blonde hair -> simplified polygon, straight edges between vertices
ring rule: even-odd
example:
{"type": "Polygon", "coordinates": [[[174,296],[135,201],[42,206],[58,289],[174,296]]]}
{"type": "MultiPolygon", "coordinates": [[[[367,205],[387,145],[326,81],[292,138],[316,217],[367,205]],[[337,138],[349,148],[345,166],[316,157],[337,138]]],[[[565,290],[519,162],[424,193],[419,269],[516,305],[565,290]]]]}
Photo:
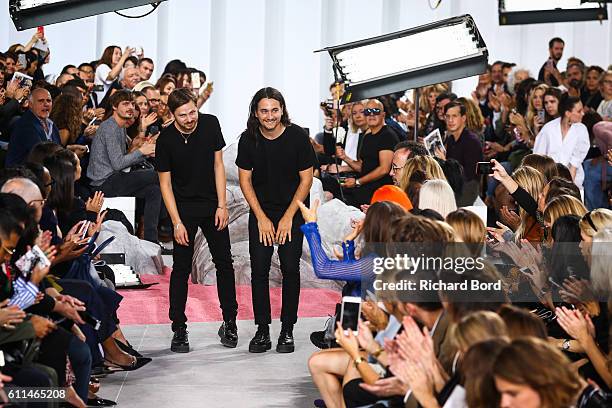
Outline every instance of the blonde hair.
{"type": "Polygon", "coordinates": [[[445,218],[450,213],[457,209],[454,193],[447,181],[437,179],[427,181],[421,188],[419,198],[419,209],[431,209],[436,211],[445,218]]]}
{"type": "Polygon", "coordinates": [[[591,221],[597,230],[597,232],[583,215],[582,220],[581,218],[579,225],[581,232],[590,237],[592,237],[599,231],[608,228],[612,228],[612,210],[607,209],[603,208],[599,208],[589,212],[589,217],[591,221]]]}
{"type": "Polygon", "coordinates": [[[591,259],[591,280],[593,287],[597,293],[607,298],[612,300],[612,273],[610,273],[609,254],[609,247],[612,242],[612,229],[611,227],[600,230],[594,234],[590,253],[591,259]]]}
{"type": "Polygon", "coordinates": [[[552,227],[557,219],[565,215],[576,215],[580,217],[587,213],[587,209],[581,201],[574,197],[569,195],[561,195],[550,201],[543,212],[543,216],[544,222],[548,223],[552,227]]]}
{"type": "Polygon", "coordinates": [[[470,130],[480,135],[483,133],[484,123],[484,118],[479,107],[470,99],[462,97],[455,100],[465,106],[466,112],[466,127],[470,130]]]}
{"type": "Polygon", "coordinates": [[[450,333],[453,345],[461,352],[465,352],[473,345],[479,342],[489,340],[498,337],[503,337],[507,336],[507,329],[505,324],[501,317],[495,312],[482,310],[473,312],[463,317],[456,324],[452,325],[450,333]]]}
{"type": "MultiPolygon", "coordinates": [[[[537,170],[529,166],[523,166],[515,170],[511,177],[520,187],[527,191],[536,202],[538,198],[545,186],[545,179],[543,174],[537,170]]],[[[523,235],[527,233],[527,223],[530,218],[529,214],[521,207],[519,210],[519,214],[521,222],[515,233],[515,237],[517,241],[523,238],[523,235]]]]}
{"type": "MultiPolygon", "coordinates": [[[[535,128],[535,118],[537,114],[533,105],[533,101],[535,98],[535,93],[542,91],[542,104],[543,102],[543,97],[545,92],[549,89],[548,85],[544,84],[540,84],[532,89],[529,95],[529,101],[527,113],[526,117],[526,121],[527,125],[534,135],[536,135],[535,128]]],[[[544,109],[544,106],[541,108],[544,109]]]]}
{"type": "Polygon", "coordinates": [[[446,221],[453,229],[462,242],[469,244],[481,244],[484,242],[486,233],[486,228],[482,220],[478,215],[471,211],[463,208],[460,208],[450,213],[446,217],[446,221]]]}
{"type": "Polygon", "coordinates": [[[405,191],[409,184],[412,176],[418,169],[424,173],[427,180],[431,180],[435,179],[446,180],[443,170],[436,160],[432,156],[426,155],[424,156],[417,156],[407,160],[405,165],[400,182],[400,188],[405,191]]]}
{"type": "Polygon", "coordinates": [[[434,107],[430,106],[429,101],[429,97],[432,92],[436,92],[440,94],[448,91],[448,88],[446,84],[440,83],[442,84],[436,84],[424,87],[421,90],[419,98],[419,104],[420,110],[424,111],[424,112],[428,113],[432,112],[434,107]]]}

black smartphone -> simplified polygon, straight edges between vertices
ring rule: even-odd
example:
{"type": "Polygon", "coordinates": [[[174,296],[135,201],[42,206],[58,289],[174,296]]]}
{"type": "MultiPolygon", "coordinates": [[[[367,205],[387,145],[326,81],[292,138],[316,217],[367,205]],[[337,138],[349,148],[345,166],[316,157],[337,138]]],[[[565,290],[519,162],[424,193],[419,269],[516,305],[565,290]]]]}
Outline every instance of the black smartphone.
{"type": "Polygon", "coordinates": [[[479,162],[477,163],[476,174],[479,175],[488,175],[493,174],[493,170],[491,162],[479,162]]]}

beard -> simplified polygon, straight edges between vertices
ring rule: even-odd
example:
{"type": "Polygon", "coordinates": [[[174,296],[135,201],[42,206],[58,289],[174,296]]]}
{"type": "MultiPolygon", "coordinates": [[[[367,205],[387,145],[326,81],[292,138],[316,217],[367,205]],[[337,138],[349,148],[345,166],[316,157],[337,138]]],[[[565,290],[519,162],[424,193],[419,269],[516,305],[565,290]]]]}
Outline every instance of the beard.
{"type": "Polygon", "coordinates": [[[575,79],[574,79],[570,81],[569,82],[570,87],[575,88],[573,89],[578,89],[582,87],[582,81],[575,79]]]}

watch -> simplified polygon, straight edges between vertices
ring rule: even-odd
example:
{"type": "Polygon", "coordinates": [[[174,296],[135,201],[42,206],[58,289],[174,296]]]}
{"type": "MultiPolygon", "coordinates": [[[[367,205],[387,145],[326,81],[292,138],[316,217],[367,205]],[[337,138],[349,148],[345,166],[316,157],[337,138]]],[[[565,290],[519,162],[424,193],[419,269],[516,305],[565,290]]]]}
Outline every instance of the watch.
{"type": "Polygon", "coordinates": [[[355,181],[355,185],[359,187],[360,185],[361,187],[361,184],[359,180],[360,179],[356,179],[355,181]]]}
{"type": "Polygon", "coordinates": [[[359,358],[358,356],[358,358],[354,360],[354,364],[357,369],[359,365],[360,364],[366,360],[364,358],[360,356],[359,358]]]}
{"type": "Polygon", "coordinates": [[[570,349],[570,341],[571,340],[567,339],[563,341],[562,346],[562,350],[565,351],[569,351],[570,349]]]}

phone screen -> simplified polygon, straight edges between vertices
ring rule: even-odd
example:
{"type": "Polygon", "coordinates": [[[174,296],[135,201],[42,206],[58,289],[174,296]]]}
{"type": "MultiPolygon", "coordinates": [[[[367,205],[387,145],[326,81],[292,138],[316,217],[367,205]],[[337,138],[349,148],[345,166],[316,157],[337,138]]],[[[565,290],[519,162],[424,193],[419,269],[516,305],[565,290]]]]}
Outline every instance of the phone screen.
{"type": "Polygon", "coordinates": [[[355,333],[357,332],[360,308],[360,303],[348,302],[343,302],[342,316],[342,320],[341,322],[342,328],[346,331],[350,329],[355,333]]]}

